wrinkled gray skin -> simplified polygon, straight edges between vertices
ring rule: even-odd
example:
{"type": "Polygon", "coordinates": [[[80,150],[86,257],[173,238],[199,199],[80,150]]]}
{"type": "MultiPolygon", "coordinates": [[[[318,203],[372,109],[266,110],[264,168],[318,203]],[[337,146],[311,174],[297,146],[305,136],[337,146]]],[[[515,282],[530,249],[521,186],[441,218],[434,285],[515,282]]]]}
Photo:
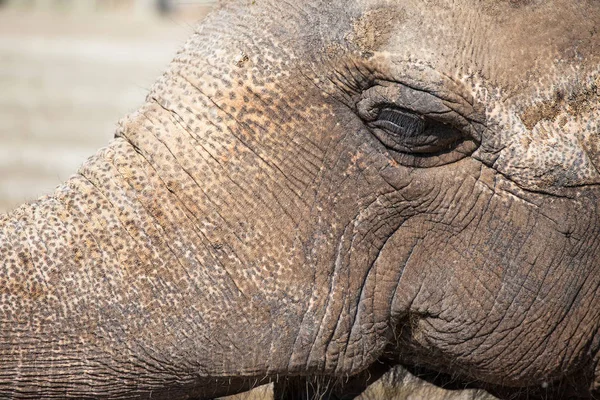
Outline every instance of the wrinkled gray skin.
{"type": "Polygon", "coordinates": [[[592,0],[407,0],[299,1],[227,1],[200,25],[138,112],[123,120],[115,138],[52,195],[0,218],[0,398],[194,399],[212,397],[276,379],[278,397],[294,397],[294,387],[324,387],[337,382],[336,394],[348,393],[377,376],[388,365],[401,364],[457,385],[469,383],[507,398],[589,398],[600,395],[598,291],[600,164],[599,4],[592,0]],[[391,126],[388,109],[401,120],[391,126]]]}

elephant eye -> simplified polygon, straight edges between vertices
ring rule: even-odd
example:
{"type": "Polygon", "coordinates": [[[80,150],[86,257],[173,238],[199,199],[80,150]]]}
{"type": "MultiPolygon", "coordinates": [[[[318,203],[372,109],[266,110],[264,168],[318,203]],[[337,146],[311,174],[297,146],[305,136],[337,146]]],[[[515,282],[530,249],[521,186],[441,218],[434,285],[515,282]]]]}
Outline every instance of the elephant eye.
{"type": "Polygon", "coordinates": [[[392,107],[385,107],[380,109],[378,116],[371,123],[374,135],[387,147],[398,152],[423,156],[435,155],[453,150],[465,137],[461,131],[449,125],[404,109],[392,107]]]}

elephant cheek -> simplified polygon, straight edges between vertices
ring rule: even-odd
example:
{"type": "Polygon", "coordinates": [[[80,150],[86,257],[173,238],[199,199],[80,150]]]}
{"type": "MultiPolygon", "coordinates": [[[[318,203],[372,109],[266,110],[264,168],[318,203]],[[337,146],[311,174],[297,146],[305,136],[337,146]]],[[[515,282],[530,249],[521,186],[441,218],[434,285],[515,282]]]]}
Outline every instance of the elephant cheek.
{"type": "Polygon", "coordinates": [[[423,242],[426,222],[420,215],[405,220],[387,241],[374,264],[375,270],[383,272],[377,280],[377,291],[385,294],[385,298],[374,305],[375,319],[384,318],[389,318],[393,327],[397,326],[407,315],[412,301],[416,297],[424,277],[425,269],[413,268],[415,254],[418,252],[419,245],[423,242]]]}

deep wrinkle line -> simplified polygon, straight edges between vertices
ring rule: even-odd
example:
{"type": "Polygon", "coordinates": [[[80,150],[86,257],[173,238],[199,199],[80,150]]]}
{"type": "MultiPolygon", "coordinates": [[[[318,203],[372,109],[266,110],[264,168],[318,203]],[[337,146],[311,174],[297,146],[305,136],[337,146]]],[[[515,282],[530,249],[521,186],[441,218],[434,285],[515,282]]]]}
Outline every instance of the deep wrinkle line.
{"type": "MultiPolygon", "coordinates": [[[[208,251],[211,256],[222,268],[228,275],[239,292],[247,298],[247,297],[239,287],[236,282],[219,259],[215,256],[210,248],[215,245],[198,229],[193,229],[200,234],[209,245],[204,244],[204,248],[208,251]]],[[[199,226],[199,222],[196,217],[194,222],[188,215],[196,215],[188,207],[183,200],[181,200],[177,194],[170,190],[169,190],[178,200],[179,202],[187,211],[186,215],[188,219],[194,227],[199,226]]],[[[157,175],[165,187],[168,187],[158,170],[156,170],[151,162],[142,153],[137,153],[144,158],[150,167],[154,169],[157,175]]],[[[181,169],[188,174],[200,189],[206,198],[210,200],[209,196],[203,191],[201,187],[187,171],[180,165],[181,169]]],[[[170,151],[165,143],[154,135],[155,138],[169,151],[170,151]]],[[[224,222],[228,225],[227,221],[221,216],[220,216],[224,222]]],[[[219,208],[213,203],[214,210],[219,208]]],[[[176,158],[172,152],[171,153],[172,157],[176,158]]],[[[210,274],[207,274],[211,280],[210,274]]],[[[243,264],[239,258],[237,259],[243,264]]],[[[232,231],[234,230],[230,227],[232,231]]]]}

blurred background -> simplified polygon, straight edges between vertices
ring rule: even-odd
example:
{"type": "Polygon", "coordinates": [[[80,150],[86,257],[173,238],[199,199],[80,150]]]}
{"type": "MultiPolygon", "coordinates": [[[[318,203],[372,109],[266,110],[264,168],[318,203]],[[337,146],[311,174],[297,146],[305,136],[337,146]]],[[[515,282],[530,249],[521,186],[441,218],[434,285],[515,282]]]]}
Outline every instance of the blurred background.
{"type": "Polygon", "coordinates": [[[0,213],[11,210],[21,203],[34,200],[41,195],[51,193],[54,187],[74,173],[80,164],[112,138],[118,120],[140,106],[151,86],[193,30],[194,26],[211,8],[217,0],[0,0],[0,213]]]}

